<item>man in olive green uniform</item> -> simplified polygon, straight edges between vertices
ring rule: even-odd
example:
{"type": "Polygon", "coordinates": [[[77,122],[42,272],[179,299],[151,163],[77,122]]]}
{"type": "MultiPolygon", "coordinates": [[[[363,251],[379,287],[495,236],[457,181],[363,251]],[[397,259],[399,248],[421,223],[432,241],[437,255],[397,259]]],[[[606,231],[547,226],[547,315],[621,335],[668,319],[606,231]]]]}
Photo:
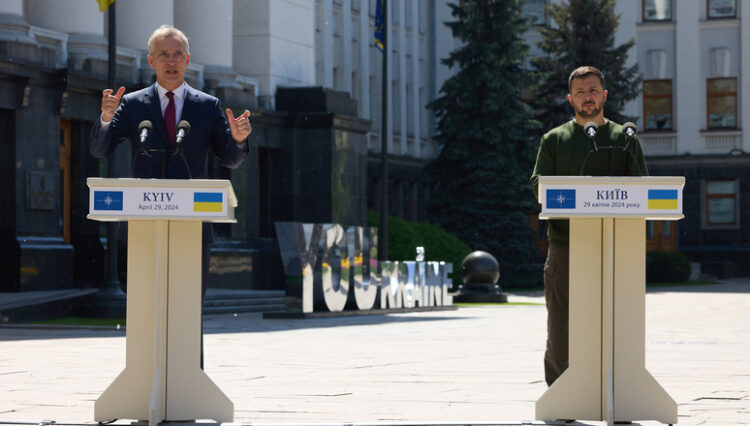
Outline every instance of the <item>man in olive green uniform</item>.
{"type": "MultiPolygon", "coordinates": [[[[632,140],[633,147],[632,154],[623,150],[627,141],[621,125],[613,122],[604,117],[603,107],[607,97],[603,73],[594,67],[584,66],[576,69],[570,74],[568,100],[576,113],[573,119],[549,131],[542,137],[531,182],[537,197],[539,176],[551,175],[568,176],[635,176],[648,174],[641,147],[636,137],[632,140]],[[583,125],[591,121],[599,125],[595,141],[600,150],[589,153],[589,138],[585,135],[583,125]]],[[[549,220],[547,231],[549,247],[544,269],[545,296],[548,315],[547,327],[548,334],[544,361],[546,381],[549,387],[568,366],[568,353],[569,227],[569,220],[549,220]]]]}

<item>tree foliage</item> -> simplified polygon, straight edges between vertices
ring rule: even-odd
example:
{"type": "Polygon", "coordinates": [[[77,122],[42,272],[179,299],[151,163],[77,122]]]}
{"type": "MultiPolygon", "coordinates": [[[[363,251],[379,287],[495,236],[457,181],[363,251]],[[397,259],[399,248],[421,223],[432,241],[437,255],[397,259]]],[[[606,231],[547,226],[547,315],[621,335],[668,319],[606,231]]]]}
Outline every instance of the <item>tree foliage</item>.
{"type": "Polygon", "coordinates": [[[531,74],[522,68],[529,47],[520,38],[528,26],[520,13],[520,2],[516,0],[464,0],[458,5],[450,5],[456,21],[446,23],[461,45],[442,62],[458,71],[443,84],[438,98],[429,105],[438,119],[436,140],[441,146],[440,155],[426,168],[435,182],[427,217],[464,241],[474,250],[488,251],[497,258],[501,266],[501,281],[513,279],[535,255],[534,236],[529,225],[529,215],[536,205],[528,180],[535,156],[534,135],[539,124],[531,119],[532,109],[521,99],[521,90],[531,85],[531,74]]]}
{"type": "Polygon", "coordinates": [[[615,35],[620,17],[614,12],[615,0],[569,0],[561,3],[550,4],[547,8],[552,24],[547,27],[540,27],[542,40],[538,45],[545,54],[532,59],[531,63],[537,75],[539,83],[536,90],[534,106],[539,113],[537,117],[546,131],[557,126],[570,119],[574,114],[567,99],[569,74],[578,66],[589,65],[599,68],[603,72],[608,96],[604,108],[605,116],[621,124],[627,121],[635,121],[635,117],[629,117],[622,114],[625,103],[635,98],[640,90],[640,78],[637,64],[627,67],[626,63],[628,52],[634,45],[634,39],[615,47],[615,35]]]}

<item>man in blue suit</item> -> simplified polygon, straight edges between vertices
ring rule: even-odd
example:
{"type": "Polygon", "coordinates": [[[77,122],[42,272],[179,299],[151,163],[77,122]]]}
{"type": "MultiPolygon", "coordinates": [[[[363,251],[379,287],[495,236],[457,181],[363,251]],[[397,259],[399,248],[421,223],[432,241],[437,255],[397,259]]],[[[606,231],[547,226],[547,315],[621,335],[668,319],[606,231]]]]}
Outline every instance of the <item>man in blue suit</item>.
{"type": "Polygon", "coordinates": [[[249,120],[249,110],[235,118],[231,110],[226,108],[227,121],[221,111],[218,99],[187,85],[184,80],[184,73],[190,61],[188,41],[185,35],[175,27],[164,25],[156,30],[151,36],[148,43],[148,62],[155,71],[157,82],[144,89],[123,96],[126,88],[122,87],[114,94],[112,89],[105,89],[102,94],[101,117],[95,122],[90,135],[90,152],[94,157],[103,158],[111,154],[119,143],[129,140],[134,162],[134,178],[207,178],[207,152],[211,148],[225,167],[237,168],[248,154],[247,138],[252,130],[249,120]],[[146,143],[148,149],[170,151],[175,147],[176,126],[182,119],[190,123],[190,129],[182,144],[185,160],[169,152],[165,157],[166,167],[162,176],[162,160],[160,155],[137,155],[141,149],[138,127],[143,120],[151,121],[153,129],[146,143]]]}
{"type": "MultiPolygon", "coordinates": [[[[240,165],[249,152],[247,139],[252,131],[248,110],[236,118],[228,107],[224,117],[218,99],[187,85],[184,80],[185,71],[190,62],[188,39],[183,32],[173,26],[163,25],[152,33],[148,42],[148,63],[155,70],[156,83],[144,89],[125,95],[125,87],[120,87],[116,93],[111,89],[103,89],[100,120],[96,120],[90,134],[89,149],[93,157],[104,158],[111,154],[121,142],[130,141],[133,165],[133,178],[167,178],[171,179],[208,178],[207,169],[208,150],[212,150],[224,166],[234,169],[240,165]],[[150,135],[142,148],[139,136],[139,124],[148,119],[152,124],[150,135]],[[183,119],[191,125],[181,144],[176,143],[177,126],[183,119]],[[143,149],[150,150],[150,155],[145,155],[143,149]]],[[[202,294],[205,295],[209,253],[209,246],[213,239],[211,223],[203,223],[203,257],[202,294]]]]}

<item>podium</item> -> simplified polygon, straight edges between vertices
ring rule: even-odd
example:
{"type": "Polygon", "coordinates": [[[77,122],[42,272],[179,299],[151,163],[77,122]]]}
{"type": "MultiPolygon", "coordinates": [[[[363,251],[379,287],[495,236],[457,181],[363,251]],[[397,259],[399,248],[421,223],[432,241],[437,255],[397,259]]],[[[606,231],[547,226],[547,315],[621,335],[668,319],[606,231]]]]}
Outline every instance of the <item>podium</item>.
{"type": "Polygon", "coordinates": [[[228,180],[108,179],[91,177],[86,181],[90,189],[90,219],[100,221],[128,221],[128,273],[126,345],[126,367],[95,402],[95,421],[102,422],[117,419],[148,420],[150,426],[166,421],[212,419],[221,422],[232,422],[234,418],[234,405],[200,368],[201,338],[201,291],[202,221],[236,223],[233,213],[238,201],[228,180]]]}
{"type": "Polygon", "coordinates": [[[682,191],[685,177],[633,177],[541,176],[539,180],[539,200],[542,205],[541,219],[570,219],[569,366],[536,402],[536,419],[548,421],[560,419],[603,420],[609,423],[642,420],[655,420],[670,424],[677,423],[677,405],[645,368],[645,273],[646,220],[677,220],[682,218],[682,191]]]}

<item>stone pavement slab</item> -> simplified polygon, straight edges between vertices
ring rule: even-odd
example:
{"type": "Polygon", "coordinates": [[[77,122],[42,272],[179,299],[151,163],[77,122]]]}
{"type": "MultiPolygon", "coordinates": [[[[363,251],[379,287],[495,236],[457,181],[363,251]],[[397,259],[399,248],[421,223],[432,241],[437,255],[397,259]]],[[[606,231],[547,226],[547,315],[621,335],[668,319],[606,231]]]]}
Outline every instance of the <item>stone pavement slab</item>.
{"type": "MultiPolygon", "coordinates": [[[[258,313],[205,317],[206,372],[235,404],[235,421],[242,424],[406,424],[530,424],[534,416],[534,402],[545,391],[542,363],[546,329],[546,312],[542,304],[526,306],[510,305],[461,308],[456,311],[311,319],[262,319],[258,313]]],[[[647,293],[646,366],[679,405],[679,424],[737,425],[750,423],[750,279],[727,281],[718,285],[658,289],[647,293]]],[[[125,330],[28,328],[4,327],[0,327],[0,424],[25,421],[36,424],[45,419],[61,424],[93,424],[93,403],[125,365],[125,330]]],[[[510,296],[510,301],[543,302],[539,295],[510,296]]],[[[129,424],[130,420],[118,420],[117,424],[129,424]]]]}

